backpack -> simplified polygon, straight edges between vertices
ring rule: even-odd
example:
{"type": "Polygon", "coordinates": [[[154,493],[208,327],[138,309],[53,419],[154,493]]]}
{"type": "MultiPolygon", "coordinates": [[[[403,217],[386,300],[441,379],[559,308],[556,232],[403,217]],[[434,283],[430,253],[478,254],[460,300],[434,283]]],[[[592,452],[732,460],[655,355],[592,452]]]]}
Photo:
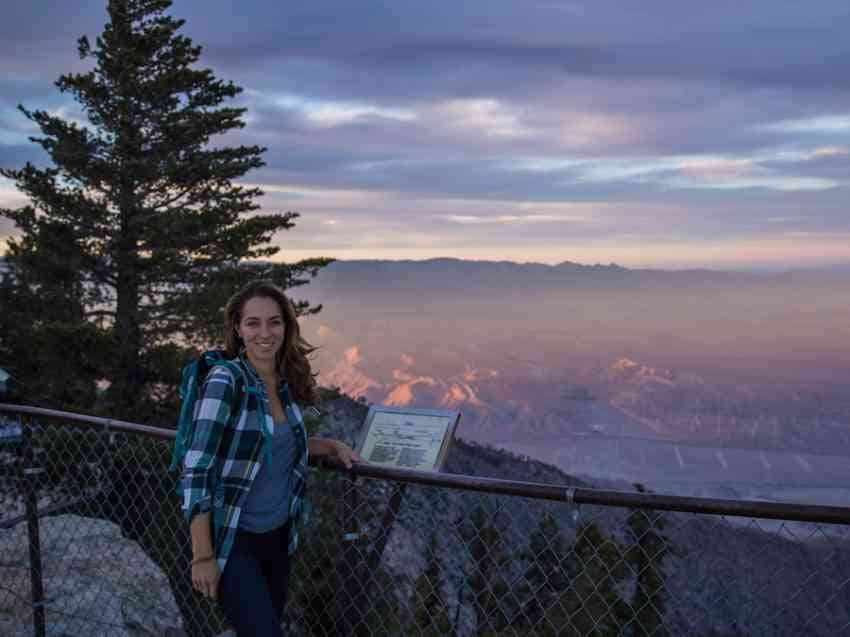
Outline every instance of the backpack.
{"type": "Polygon", "coordinates": [[[243,386],[245,379],[241,366],[226,358],[225,352],[220,350],[211,350],[202,353],[198,358],[188,361],[182,368],[179,392],[181,403],[171,460],[170,471],[180,470],[184,458],[187,451],[189,442],[194,432],[194,411],[202,387],[207,375],[215,365],[221,365],[230,370],[236,380],[235,389],[235,404],[241,404],[243,386]]]}

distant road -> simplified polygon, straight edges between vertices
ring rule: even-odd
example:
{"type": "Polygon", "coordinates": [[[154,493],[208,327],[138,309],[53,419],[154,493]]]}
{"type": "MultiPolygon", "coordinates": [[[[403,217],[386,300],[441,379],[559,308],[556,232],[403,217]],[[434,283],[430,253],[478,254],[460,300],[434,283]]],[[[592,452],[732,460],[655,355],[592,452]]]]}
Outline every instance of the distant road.
{"type": "Polygon", "coordinates": [[[692,483],[699,484],[720,483],[775,484],[817,486],[847,486],[850,482],[850,456],[832,454],[760,449],[668,440],[637,436],[618,436],[600,433],[566,433],[555,437],[534,437],[493,440],[491,444],[552,464],[569,473],[630,481],[692,483]]]}
{"type": "MultiPolygon", "coordinates": [[[[600,432],[565,432],[554,436],[529,436],[527,440],[539,444],[571,437],[586,439],[596,439],[613,441],[618,440],[627,440],[640,441],[684,447],[699,447],[722,450],[727,449],[743,450],[759,452],[797,453],[806,455],[823,456],[846,459],[850,459],[850,450],[845,454],[828,453],[815,450],[808,450],[792,451],[774,448],[767,448],[737,444],[733,441],[728,442],[694,441],[625,434],[608,434],[600,432]]],[[[492,440],[491,444],[499,446],[509,446],[516,443],[516,437],[505,440],[492,440]]],[[[612,430],[616,426],[610,426],[612,430]]]]}

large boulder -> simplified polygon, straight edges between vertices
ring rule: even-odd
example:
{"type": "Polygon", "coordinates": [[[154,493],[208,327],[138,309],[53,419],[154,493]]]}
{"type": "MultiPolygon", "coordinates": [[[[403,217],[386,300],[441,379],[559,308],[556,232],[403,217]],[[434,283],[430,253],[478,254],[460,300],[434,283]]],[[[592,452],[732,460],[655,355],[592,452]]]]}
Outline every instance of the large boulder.
{"type": "MultiPolygon", "coordinates": [[[[106,520],[67,515],[39,519],[47,630],[50,636],[79,635],[111,637],[168,634],[181,625],[180,614],[165,576],[136,543],[123,537],[118,526],[106,520]]],[[[0,634],[14,637],[33,634],[28,536],[26,522],[0,532],[0,553],[3,570],[3,589],[0,593],[0,634]]]]}

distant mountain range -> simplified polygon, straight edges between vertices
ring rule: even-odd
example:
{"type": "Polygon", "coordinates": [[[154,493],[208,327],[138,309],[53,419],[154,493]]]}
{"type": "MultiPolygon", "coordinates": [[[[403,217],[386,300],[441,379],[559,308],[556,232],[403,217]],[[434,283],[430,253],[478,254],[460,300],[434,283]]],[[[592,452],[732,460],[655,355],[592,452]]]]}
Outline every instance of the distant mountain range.
{"type": "Polygon", "coordinates": [[[322,291],[332,290],[336,293],[377,290],[383,295],[390,291],[405,296],[425,290],[477,295],[484,291],[498,291],[523,294],[529,291],[578,288],[591,289],[632,289],[644,287],[691,288],[763,285],[786,285],[796,283],[850,279],[850,265],[821,269],[789,269],[782,272],[751,272],[702,269],[672,270],[646,269],[630,269],[614,264],[584,265],[568,261],[555,265],[501,261],[473,261],[449,258],[439,258],[419,261],[400,260],[396,261],[370,260],[338,261],[322,270],[318,280],[310,286],[322,291]]]}
{"type": "Polygon", "coordinates": [[[533,291],[578,288],[633,288],[637,286],[711,286],[746,285],[789,276],[703,270],[668,271],[658,270],[630,270],[614,264],[590,266],[567,262],[552,266],[543,264],[527,263],[476,261],[442,258],[422,261],[339,261],[324,269],[315,283],[310,286],[320,291],[331,290],[338,294],[355,293],[362,294],[377,291],[382,295],[392,292],[406,298],[428,291],[449,295],[480,295],[484,293],[523,294],[533,291]]]}

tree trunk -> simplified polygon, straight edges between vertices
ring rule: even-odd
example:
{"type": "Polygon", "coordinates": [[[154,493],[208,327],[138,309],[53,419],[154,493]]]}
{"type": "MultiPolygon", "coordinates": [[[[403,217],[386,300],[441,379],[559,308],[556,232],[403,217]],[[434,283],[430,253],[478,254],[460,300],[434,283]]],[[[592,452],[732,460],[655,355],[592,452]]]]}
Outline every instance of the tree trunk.
{"type": "Polygon", "coordinates": [[[131,177],[127,177],[123,180],[120,207],[120,231],[116,253],[116,267],[117,273],[115,338],[117,346],[117,359],[113,377],[112,408],[116,416],[128,419],[131,415],[135,421],[140,420],[140,414],[135,408],[142,400],[143,377],[140,367],[141,333],[139,318],[139,289],[138,238],[134,223],[133,186],[131,177]]]}
{"type": "Polygon", "coordinates": [[[137,421],[140,415],[133,410],[141,398],[142,380],[139,368],[140,332],[137,316],[138,308],[138,284],[137,277],[132,266],[125,263],[119,266],[117,297],[116,335],[118,348],[117,367],[114,380],[116,387],[113,395],[115,403],[116,415],[122,418],[127,418],[132,414],[137,421]]]}

